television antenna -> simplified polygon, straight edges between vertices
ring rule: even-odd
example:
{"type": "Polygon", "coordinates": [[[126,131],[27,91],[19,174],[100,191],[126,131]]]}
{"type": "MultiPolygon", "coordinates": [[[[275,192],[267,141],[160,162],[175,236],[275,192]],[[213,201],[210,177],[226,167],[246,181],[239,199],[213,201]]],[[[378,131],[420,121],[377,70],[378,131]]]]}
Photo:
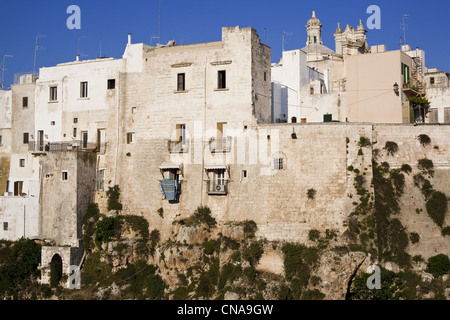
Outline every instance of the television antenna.
{"type": "Polygon", "coordinates": [[[291,36],[294,34],[291,32],[283,32],[282,35],[282,52],[286,51],[285,50],[285,37],[287,36],[291,36]]]}
{"type": "Polygon", "coordinates": [[[33,75],[36,75],[36,68],[37,56],[37,52],[40,50],[44,50],[47,48],[38,45],[38,42],[39,38],[43,38],[47,36],[46,35],[38,34],[36,36],[35,49],[34,56],[34,60],[33,75]]]}
{"type": "Polygon", "coordinates": [[[402,23],[401,28],[403,32],[403,38],[402,40],[404,45],[408,44],[407,43],[406,36],[406,31],[408,30],[408,26],[407,25],[406,20],[412,18],[406,14],[403,14],[402,19],[402,23]]]}
{"type": "Polygon", "coordinates": [[[1,78],[0,89],[3,89],[4,85],[4,71],[8,69],[5,68],[5,59],[8,58],[12,58],[15,56],[6,54],[4,55],[3,56],[3,61],[1,69],[1,78]]]}

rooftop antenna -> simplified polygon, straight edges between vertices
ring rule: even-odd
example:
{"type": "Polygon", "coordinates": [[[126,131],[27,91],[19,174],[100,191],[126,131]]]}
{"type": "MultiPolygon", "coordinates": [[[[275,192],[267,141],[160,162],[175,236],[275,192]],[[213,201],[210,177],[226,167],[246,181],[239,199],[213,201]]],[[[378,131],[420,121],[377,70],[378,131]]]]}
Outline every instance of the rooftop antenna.
{"type": "Polygon", "coordinates": [[[285,37],[287,36],[291,36],[294,34],[291,32],[283,32],[282,37],[282,52],[286,51],[285,50],[285,37]]]}
{"type": "Polygon", "coordinates": [[[408,19],[412,18],[406,14],[403,14],[402,21],[401,29],[403,30],[403,44],[406,45],[407,43],[406,36],[406,32],[408,28],[408,27],[405,20],[408,19]]]}
{"type": "Polygon", "coordinates": [[[4,71],[8,69],[5,68],[5,59],[8,58],[13,58],[13,55],[10,55],[7,54],[3,55],[3,62],[1,70],[2,74],[1,72],[1,78],[0,89],[3,89],[4,87],[4,71]]]}
{"type": "Polygon", "coordinates": [[[46,35],[38,34],[36,36],[35,48],[34,59],[33,75],[36,75],[36,67],[37,55],[37,51],[46,49],[44,48],[46,47],[42,47],[38,45],[38,39],[46,37],[46,35]]]}

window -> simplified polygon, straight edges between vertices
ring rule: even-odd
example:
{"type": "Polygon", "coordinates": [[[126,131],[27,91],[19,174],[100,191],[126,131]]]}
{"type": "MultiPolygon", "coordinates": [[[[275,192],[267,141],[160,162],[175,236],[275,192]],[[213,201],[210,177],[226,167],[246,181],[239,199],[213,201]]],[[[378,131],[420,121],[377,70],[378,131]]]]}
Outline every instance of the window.
{"type": "Polygon", "coordinates": [[[63,171],[62,174],[62,181],[67,181],[68,179],[68,171],[63,171]]]}
{"type": "Polygon", "coordinates": [[[314,93],[314,89],[312,86],[310,89],[310,94],[313,95],[314,93]]]}
{"type": "Polygon", "coordinates": [[[83,131],[81,132],[82,144],[82,148],[85,149],[87,148],[88,144],[88,133],[87,131],[83,131]]]}
{"type": "Polygon", "coordinates": [[[28,106],[28,97],[23,97],[22,102],[22,106],[23,108],[27,108],[28,106]]]}
{"type": "Polygon", "coordinates": [[[97,175],[96,190],[99,191],[104,191],[104,181],[105,169],[101,169],[97,170],[97,175]]]}
{"type": "Polygon", "coordinates": [[[2,136],[0,134],[0,146],[2,146],[2,136]]]}
{"type": "Polygon", "coordinates": [[[127,144],[129,144],[134,143],[135,137],[135,133],[133,132],[129,132],[131,133],[127,133],[127,144]]]}
{"type": "Polygon", "coordinates": [[[25,167],[25,159],[19,159],[19,167],[25,167]]]}
{"type": "Polygon", "coordinates": [[[14,196],[18,196],[22,195],[23,183],[23,181],[15,181],[14,184],[14,196]]]}
{"type": "Polygon", "coordinates": [[[77,128],[73,128],[73,137],[76,137],[77,135],[77,128]]]}
{"type": "Polygon", "coordinates": [[[57,86],[54,86],[50,87],[50,94],[49,101],[57,101],[57,86]]]}
{"type": "Polygon", "coordinates": [[[87,98],[88,96],[88,82],[81,82],[80,85],[80,97],[83,98],[87,98]]]}
{"type": "Polygon", "coordinates": [[[433,77],[430,78],[430,83],[431,85],[435,84],[435,78],[433,77]]]}
{"type": "Polygon", "coordinates": [[[113,89],[115,89],[116,81],[115,79],[108,79],[107,84],[107,88],[108,90],[113,89]]]}
{"type": "Polygon", "coordinates": [[[295,116],[291,118],[291,122],[293,123],[297,123],[297,119],[295,116]]]}
{"type": "Polygon", "coordinates": [[[225,89],[226,87],[226,71],[224,70],[220,71],[218,71],[218,89],[225,89]]]}
{"type": "Polygon", "coordinates": [[[137,107],[132,107],[132,114],[135,114],[137,110],[137,107]]]}
{"type": "Polygon", "coordinates": [[[242,172],[242,176],[243,178],[247,178],[247,170],[243,170],[242,172]]]}
{"type": "Polygon", "coordinates": [[[3,222],[3,230],[6,231],[8,230],[8,222],[3,222]]]}
{"type": "Polygon", "coordinates": [[[264,72],[264,81],[267,81],[267,72],[264,72]]]}
{"type": "Polygon", "coordinates": [[[277,170],[283,170],[283,158],[275,158],[274,161],[274,169],[277,170]]]}
{"type": "Polygon", "coordinates": [[[402,63],[402,68],[403,82],[404,84],[408,84],[410,81],[410,67],[405,64],[402,63]]]}
{"type": "Polygon", "coordinates": [[[23,133],[23,144],[28,144],[29,142],[29,133],[23,133]]]}
{"type": "Polygon", "coordinates": [[[317,41],[317,36],[314,36],[314,42],[316,45],[317,41]]]}
{"type": "Polygon", "coordinates": [[[185,91],[185,73],[179,73],[177,76],[177,91],[185,91]]]}
{"type": "Polygon", "coordinates": [[[217,138],[218,140],[223,138],[226,137],[226,129],[227,123],[225,122],[220,122],[218,123],[217,124],[217,138]]]}
{"type": "Polygon", "coordinates": [[[186,141],[186,125],[184,124],[178,124],[177,123],[176,128],[177,141],[183,143],[186,141]]]}
{"type": "Polygon", "coordinates": [[[51,121],[50,125],[51,123],[51,126],[54,126],[56,124],[55,121],[51,121]]]}
{"type": "Polygon", "coordinates": [[[74,118],[73,121],[73,123],[78,123],[78,118],[74,118]]]}

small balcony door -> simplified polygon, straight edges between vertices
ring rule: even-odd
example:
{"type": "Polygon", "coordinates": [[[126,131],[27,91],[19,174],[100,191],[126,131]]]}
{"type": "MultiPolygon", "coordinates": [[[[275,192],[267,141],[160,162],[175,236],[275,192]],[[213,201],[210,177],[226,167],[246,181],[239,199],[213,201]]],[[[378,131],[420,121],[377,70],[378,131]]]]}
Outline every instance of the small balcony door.
{"type": "Polygon", "coordinates": [[[43,130],[39,130],[38,133],[38,150],[40,151],[44,151],[44,132],[43,130]]]}
{"type": "Polygon", "coordinates": [[[88,133],[87,131],[83,131],[81,132],[82,142],[82,148],[85,149],[87,148],[88,144],[88,133]]]}

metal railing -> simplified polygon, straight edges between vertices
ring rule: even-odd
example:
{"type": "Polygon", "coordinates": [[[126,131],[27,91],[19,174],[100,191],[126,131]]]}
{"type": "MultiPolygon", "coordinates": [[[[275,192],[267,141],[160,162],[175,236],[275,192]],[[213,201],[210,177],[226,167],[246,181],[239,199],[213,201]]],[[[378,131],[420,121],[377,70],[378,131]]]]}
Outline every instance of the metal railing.
{"type": "Polygon", "coordinates": [[[224,180],[219,182],[215,181],[207,180],[206,183],[206,189],[208,194],[213,195],[227,195],[228,193],[228,180],[224,180]]]}
{"type": "Polygon", "coordinates": [[[98,143],[86,142],[78,140],[72,141],[57,142],[41,141],[30,141],[28,145],[29,146],[28,150],[32,152],[64,152],[71,151],[92,152],[96,152],[101,154],[105,154],[106,150],[107,143],[98,143]]]}
{"type": "Polygon", "coordinates": [[[232,137],[228,136],[230,137],[216,139],[218,138],[211,138],[209,142],[209,146],[211,154],[212,153],[227,153],[231,151],[232,141],[232,137]]]}
{"type": "Polygon", "coordinates": [[[169,140],[168,143],[168,149],[170,153],[188,153],[189,151],[190,140],[188,139],[186,139],[181,141],[177,141],[169,140]]]}

